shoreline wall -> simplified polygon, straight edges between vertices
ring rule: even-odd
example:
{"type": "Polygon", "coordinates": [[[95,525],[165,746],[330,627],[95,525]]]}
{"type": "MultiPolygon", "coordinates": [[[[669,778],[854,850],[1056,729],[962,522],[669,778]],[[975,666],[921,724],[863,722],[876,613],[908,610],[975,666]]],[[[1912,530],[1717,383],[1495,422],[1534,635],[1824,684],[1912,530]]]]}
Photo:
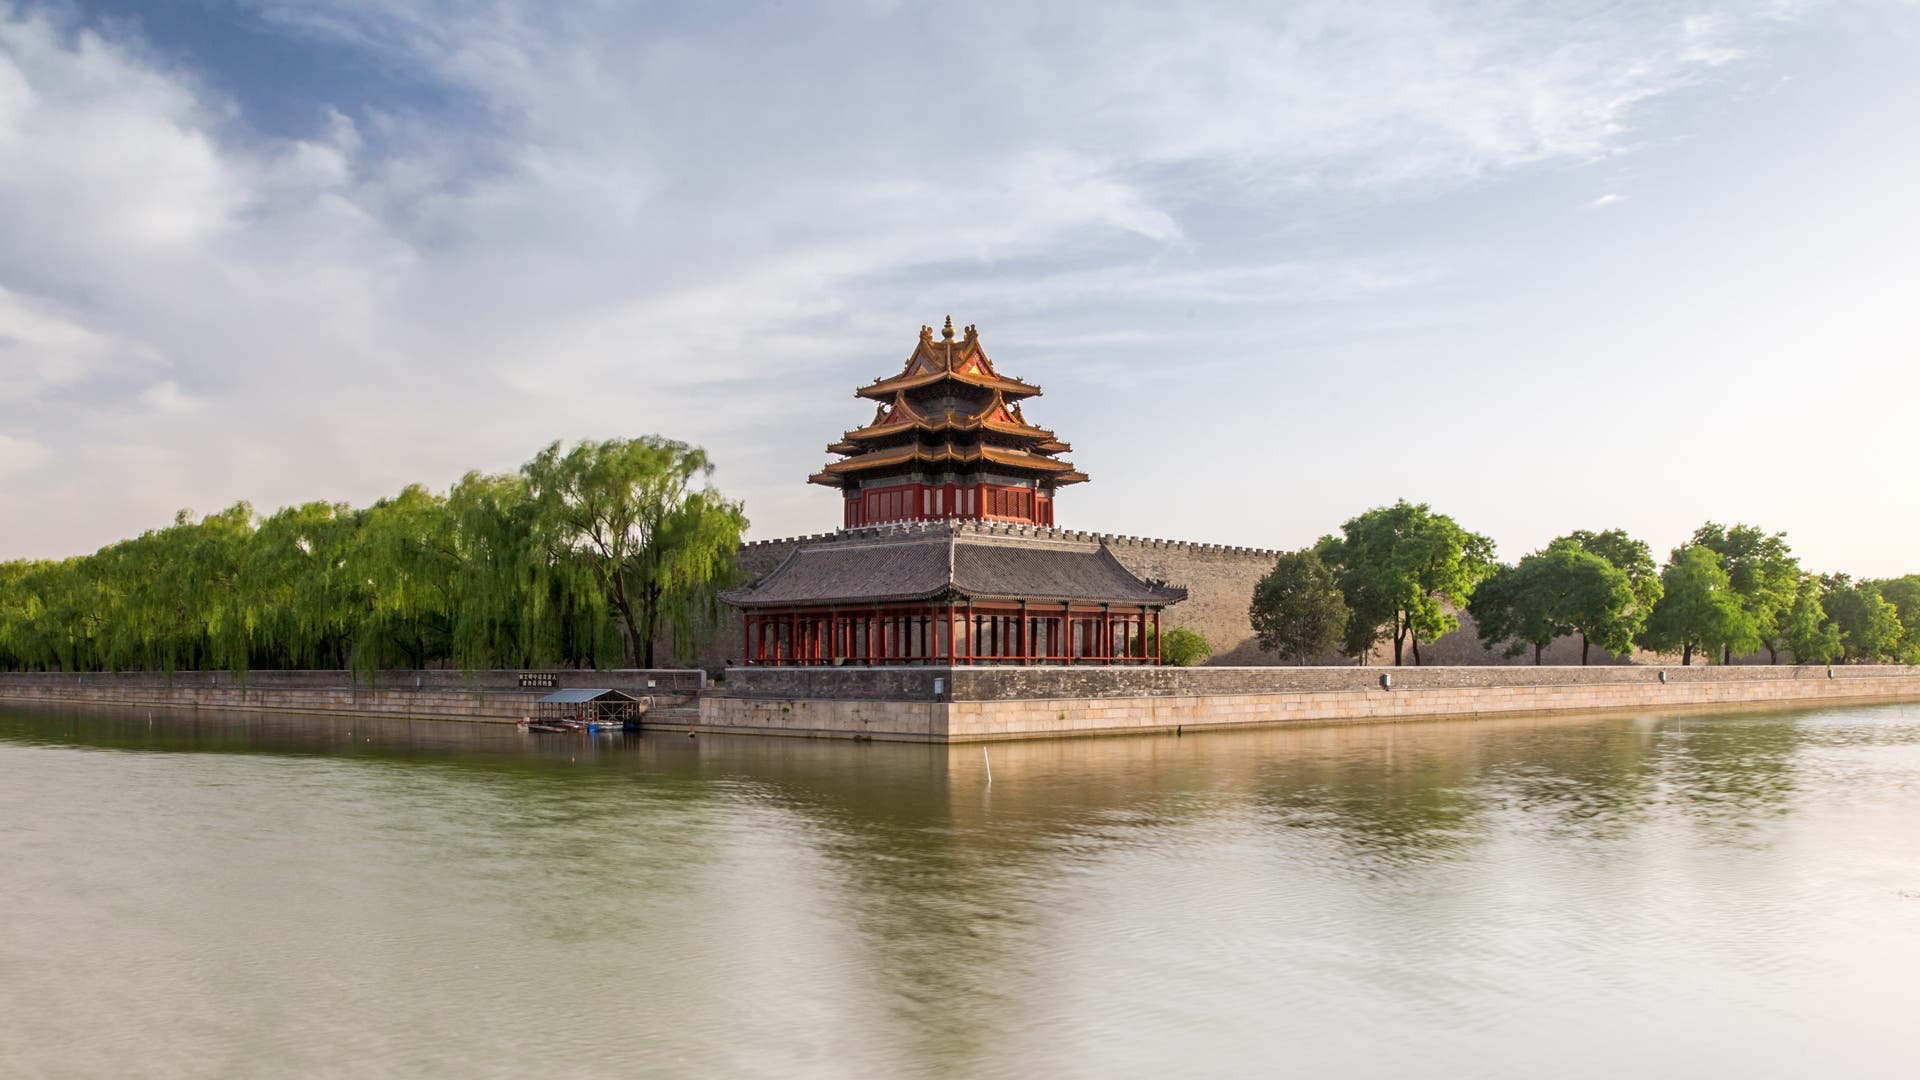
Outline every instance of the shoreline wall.
{"type": "Polygon", "coordinates": [[[652,699],[654,711],[690,707],[707,681],[699,669],[542,670],[555,678],[553,687],[521,689],[518,671],[415,670],[388,670],[369,674],[343,671],[254,671],[238,680],[229,672],[0,673],[0,702],[133,708],[203,709],[512,723],[533,714],[535,701],[558,688],[609,688],[652,699]]]}
{"type": "MultiPolygon", "coordinates": [[[[724,687],[704,689],[705,673],[697,670],[556,672],[558,687],[610,687],[652,699],[656,722],[714,732],[949,743],[1311,723],[1376,722],[1515,714],[1819,705],[1842,702],[1920,700],[1920,666],[1734,666],[1707,667],[1195,668],[1081,666],[731,668],[724,687]]],[[[519,689],[517,672],[386,672],[355,684],[348,672],[254,672],[240,685],[226,673],[0,674],[0,703],[184,710],[205,709],[509,723],[533,713],[533,703],[549,689],[519,689]]]]}
{"type": "Polygon", "coordinates": [[[711,731],[930,742],[961,742],[1176,731],[1294,723],[1369,722],[1508,714],[1807,705],[1848,701],[1920,700],[1920,667],[1840,666],[1421,668],[1101,668],[1085,667],[732,669],[725,688],[702,695],[699,726],[711,731]]]}

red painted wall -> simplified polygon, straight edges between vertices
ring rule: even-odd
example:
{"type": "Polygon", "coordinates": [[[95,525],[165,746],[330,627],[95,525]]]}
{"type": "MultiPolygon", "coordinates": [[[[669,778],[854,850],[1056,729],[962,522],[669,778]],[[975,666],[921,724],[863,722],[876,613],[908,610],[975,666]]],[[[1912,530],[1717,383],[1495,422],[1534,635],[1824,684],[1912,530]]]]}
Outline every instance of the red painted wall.
{"type": "Polygon", "coordinates": [[[989,484],[960,484],[932,485],[915,483],[861,491],[858,498],[845,500],[845,527],[852,527],[896,521],[959,518],[1018,522],[1039,525],[1053,525],[1053,497],[1029,488],[989,484]]]}

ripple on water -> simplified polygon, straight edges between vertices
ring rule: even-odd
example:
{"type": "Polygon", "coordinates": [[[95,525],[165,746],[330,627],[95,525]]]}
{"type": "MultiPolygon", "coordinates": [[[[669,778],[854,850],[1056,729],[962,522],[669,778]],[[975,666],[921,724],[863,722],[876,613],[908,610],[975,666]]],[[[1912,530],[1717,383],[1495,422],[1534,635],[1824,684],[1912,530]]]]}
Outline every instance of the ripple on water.
{"type": "Polygon", "coordinates": [[[76,1074],[990,1076],[1671,1074],[1677,1062],[1751,1076],[1794,1075],[1809,1044],[1857,1074],[1902,1058],[1899,972],[1920,958],[1920,878],[1920,722],[1899,707],[1702,717],[1587,717],[1291,730],[994,746],[992,787],[974,750],[732,739],[547,740],[460,725],[0,714],[0,905],[0,1058],[34,1073],[76,1074]]]}

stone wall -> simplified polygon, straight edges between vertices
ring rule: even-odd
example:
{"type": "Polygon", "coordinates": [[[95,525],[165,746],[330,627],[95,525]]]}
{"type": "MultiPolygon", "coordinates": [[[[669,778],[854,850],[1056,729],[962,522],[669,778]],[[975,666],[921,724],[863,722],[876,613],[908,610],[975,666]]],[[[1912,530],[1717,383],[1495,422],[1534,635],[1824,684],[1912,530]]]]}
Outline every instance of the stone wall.
{"type": "Polygon", "coordinates": [[[1406,668],[1312,667],[1141,667],[1008,665],[969,667],[756,667],[729,670],[724,692],[735,697],[864,700],[933,700],[936,681],[943,701],[992,701],[1366,691],[1396,692],[1550,686],[1565,687],[1787,683],[1844,683],[1863,679],[1912,678],[1920,688],[1920,668],[1893,665],[1624,667],[1480,666],[1406,668]]]}
{"type": "MultiPolygon", "coordinates": [[[[513,723],[534,713],[534,701],[551,690],[520,690],[517,672],[383,671],[370,676],[341,671],[259,671],[237,680],[229,673],[0,673],[0,701],[135,708],[220,709],[513,723]]],[[[684,669],[652,670],[627,669],[614,671],[556,671],[558,687],[618,689],[651,702],[655,710],[691,707],[705,682],[705,672],[684,669]]]]}
{"type": "Polygon", "coordinates": [[[1247,612],[1255,585],[1272,569],[1280,551],[1122,536],[1100,535],[1099,539],[1128,570],[1141,577],[1158,579],[1189,589],[1188,600],[1168,607],[1162,616],[1163,630],[1181,626],[1199,632],[1214,649],[1209,665],[1254,665],[1275,663],[1273,654],[1260,651],[1247,612]]]}
{"type": "Polygon", "coordinates": [[[1400,668],[1126,668],[1084,667],[735,669],[723,690],[702,696],[699,722],[706,730],[939,742],[1150,732],[1303,722],[1353,722],[1504,714],[1806,705],[1834,702],[1920,699],[1920,668],[1895,666],[1791,667],[1523,667],[1400,668]]]}

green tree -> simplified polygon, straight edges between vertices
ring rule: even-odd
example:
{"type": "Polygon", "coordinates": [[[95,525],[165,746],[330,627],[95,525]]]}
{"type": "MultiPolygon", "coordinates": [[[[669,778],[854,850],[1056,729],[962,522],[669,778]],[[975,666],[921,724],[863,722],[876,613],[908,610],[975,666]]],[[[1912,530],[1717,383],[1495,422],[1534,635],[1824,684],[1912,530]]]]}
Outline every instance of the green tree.
{"type": "Polygon", "coordinates": [[[1626,576],[1634,600],[1629,607],[1614,613],[1613,625],[1606,634],[1592,634],[1593,641],[1604,641],[1603,648],[1617,654],[1628,652],[1639,636],[1664,591],[1660,577],[1660,570],[1647,543],[1632,538],[1624,530],[1614,529],[1596,533],[1585,530],[1577,530],[1555,541],[1553,545],[1571,544],[1603,559],[1626,576]]]}
{"type": "Polygon", "coordinates": [[[1304,665],[1308,660],[1336,650],[1343,641],[1350,613],[1333,571],[1312,548],[1281,554],[1273,568],[1256,584],[1249,609],[1251,623],[1261,647],[1304,665]]]}
{"type": "Polygon", "coordinates": [[[1870,663],[1892,658],[1897,654],[1903,631],[1896,606],[1887,600],[1869,582],[1853,583],[1847,575],[1833,575],[1822,579],[1824,590],[1821,603],[1838,634],[1843,657],[1847,662],[1870,663]]]}
{"type": "Polygon", "coordinates": [[[1844,655],[1839,629],[1829,620],[1821,600],[1820,582],[1810,576],[1803,577],[1782,627],[1782,639],[1793,655],[1797,664],[1824,664],[1844,655]]]}
{"type": "Polygon", "coordinates": [[[1395,664],[1400,665],[1410,642],[1414,665],[1420,664],[1419,642],[1435,640],[1460,625],[1450,610],[1466,607],[1476,587],[1493,569],[1493,544],[1488,538],[1462,529],[1451,517],[1433,512],[1427,504],[1409,504],[1403,499],[1391,507],[1371,509],[1343,524],[1341,537],[1324,537],[1315,550],[1334,569],[1350,611],[1346,652],[1361,656],[1382,638],[1393,640],[1395,664]]]}
{"type": "Polygon", "coordinates": [[[1871,583],[1883,598],[1894,605],[1903,629],[1898,653],[1902,662],[1912,664],[1920,663],[1920,573],[1896,578],[1879,580],[1871,583]]]}
{"type": "Polygon", "coordinates": [[[345,668],[351,661],[351,649],[371,583],[355,578],[349,563],[364,518],[346,504],[315,502],[280,510],[262,521],[247,548],[244,591],[253,629],[257,662],[276,667],[345,668]]]}
{"type": "Polygon", "coordinates": [[[735,580],[737,548],[747,523],[740,504],[723,499],[708,483],[713,468],[703,450],[652,436],[632,440],[584,441],[565,453],[556,441],[523,468],[535,506],[536,533],[556,560],[583,565],[599,584],[625,630],[629,662],[642,668],[655,665],[655,639],[664,628],[674,630],[677,651],[685,651],[694,628],[717,617],[719,591],[735,580]]]}
{"type": "MultiPolygon", "coordinates": [[[[1803,574],[1782,533],[1769,534],[1759,528],[1739,523],[1728,528],[1710,521],[1695,531],[1692,544],[1708,548],[1719,554],[1733,590],[1750,619],[1760,645],[1767,649],[1772,663],[1778,662],[1782,620],[1788,615],[1803,574]]],[[[1731,645],[1722,645],[1722,663],[1731,663],[1731,645]]]]}
{"type": "Polygon", "coordinates": [[[1759,646],[1759,635],[1752,618],[1734,592],[1718,553],[1702,545],[1687,545],[1675,550],[1662,574],[1663,595],[1650,614],[1642,636],[1642,644],[1657,652],[1680,651],[1683,665],[1690,665],[1695,650],[1720,650],[1724,656],[1734,649],[1746,650],[1759,646]]]}
{"type": "Polygon", "coordinates": [[[1503,655],[1516,658],[1531,645],[1535,665],[1540,664],[1543,647],[1569,631],[1565,624],[1555,620],[1546,597],[1537,590],[1538,576],[1520,568],[1527,562],[1523,559],[1521,565],[1500,564],[1475,590],[1468,607],[1482,644],[1490,650],[1505,643],[1503,655]]]}
{"type": "Polygon", "coordinates": [[[1503,567],[1477,589],[1470,604],[1483,643],[1490,647],[1502,641],[1510,642],[1505,655],[1515,656],[1531,645],[1535,665],[1541,664],[1543,648],[1562,635],[1579,634],[1582,640],[1581,663],[1588,663],[1590,643],[1597,642],[1608,652],[1623,652],[1631,647],[1635,596],[1626,574],[1602,558],[1565,539],[1527,556],[1513,567],[1503,567]]]}
{"type": "MultiPolygon", "coordinates": [[[[1204,663],[1212,654],[1212,645],[1199,633],[1187,627],[1169,627],[1157,642],[1162,665],[1186,667],[1197,666],[1204,663]]],[[[1149,651],[1156,645],[1151,630],[1146,639],[1146,647],[1149,651]]]]}

